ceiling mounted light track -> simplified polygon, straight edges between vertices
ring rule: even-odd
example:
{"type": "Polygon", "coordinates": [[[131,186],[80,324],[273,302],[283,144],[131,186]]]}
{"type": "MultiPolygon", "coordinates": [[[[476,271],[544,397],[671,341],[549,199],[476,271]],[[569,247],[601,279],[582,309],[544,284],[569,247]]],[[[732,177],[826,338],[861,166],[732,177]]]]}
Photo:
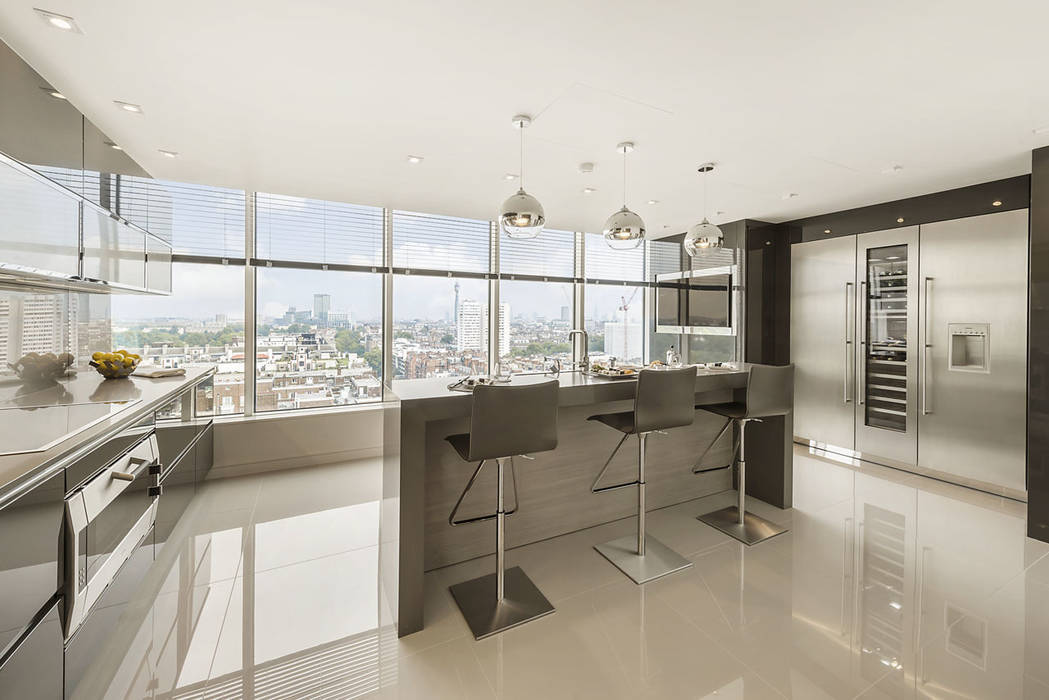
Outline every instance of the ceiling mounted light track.
{"type": "Polygon", "coordinates": [[[707,209],[707,177],[714,169],[715,163],[709,162],[700,165],[697,170],[704,178],[704,201],[703,206],[704,216],[701,222],[691,227],[685,237],[683,244],[686,251],[690,257],[702,256],[708,251],[722,248],[724,244],[724,236],[722,231],[715,225],[709,222],[706,215],[707,209]]]}
{"type": "Polygon", "coordinates": [[[518,239],[535,239],[541,232],[545,223],[545,213],[539,201],[524,190],[523,143],[523,132],[531,123],[531,117],[524,115],[515,115],[512,121],[513,126],[520,130],[519,163],[520,188],[503,203],[500,214],[500,227],[508,237],[518,239]]]}
{"type": "Polygon", "coordinates": [[[634,142],[621,142],[616,146],[616,150],[623,155],[623,206],[606,220],[603,230],[603,235],[606,242],[610,247],[616,250],[628,250],[638,247],[644,240],[646,231],[644,223],[640,216],[628,208],[626,204],[626,155],[634,150],[634,142]]]}

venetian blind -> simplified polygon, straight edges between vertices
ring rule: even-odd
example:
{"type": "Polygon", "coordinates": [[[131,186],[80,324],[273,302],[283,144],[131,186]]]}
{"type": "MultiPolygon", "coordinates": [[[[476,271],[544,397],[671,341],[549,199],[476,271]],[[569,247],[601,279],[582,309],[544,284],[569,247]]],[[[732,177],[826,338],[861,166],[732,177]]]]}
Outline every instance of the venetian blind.
{"type": "Polygon", "coordinates": [[[342,265],[358,267],[378,267],[383,265],[383,209],[377,207],[265,193],[256,193],[256,257],[276,262],[282,261],[342,265]]]}

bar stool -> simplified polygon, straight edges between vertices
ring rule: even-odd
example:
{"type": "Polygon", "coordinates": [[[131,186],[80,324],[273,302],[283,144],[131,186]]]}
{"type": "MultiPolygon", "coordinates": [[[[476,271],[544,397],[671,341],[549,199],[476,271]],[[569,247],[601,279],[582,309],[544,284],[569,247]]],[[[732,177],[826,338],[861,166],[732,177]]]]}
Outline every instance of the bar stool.
{"type": "Polygon", "coordinates": [[[554,608],[519,566],[505,569],[505,518],[518,510],[518,501],[513,456],[556,449],[557,443],[557,424],[558,380],[520,385],[478,385],[472,392],[471,426],[469,433],[452,435],[446,438],[464,461],[479,463],[449,516],[449,525],[454,526],[495,519],[496,569],[494,573],[453,585],[449,589],[474,635],[478,640],[553,612],[554,608]],[[481,470],[492,459],[497,463],[497,505],[494,513],[456,520],[457,512],[481,470]],[[514,508],[506,510],[504,500],[505,464],[509,459],[514,495],[514,508]]]}
{"type": "Polygon", "coordinates": [[[590,488],[593,494],[637,485],[637,535],[631,535],[595,546],[596,550],[636,583],[641,584],[689,567],[693,563],[645,533],[646,504],[645,457],[646,441],[649,434],[673,427],[690,425],[694,419],[696,367],[686,367],[681,369],[661,370],[642,370],[638,374],[633,411],[590,416],[587,420],[598,421],[623,433],[622,437],[590,488]],[[597,486],[616,454],[629,435],[638,435],[638,475],[635,481],[601,487],[597,486]]]}
{"type": "MultiPolygon", "coordinates": [[[[747,423],[754,421],[761,422],[763,418],[786,415],[793,407],[794,365],[776,366],[753,364],[749,370],[745,403],[733,402],[695,406],[695,410],[702,410],[726,418],[726,424],[700,457],[699,462],[734,423],[739,426],[738,459],[738,504],[698,516],[699,520],[748,545],[752,545],[788,531],[787,529],[745,510],[746,474],[745,447],[745,434],[747,423]]],[[[701,473],[712,469],[697,467],[693,468],[693,473],[701,473]]],[[[735,443],[733,449],[733,462],[737,452],[735,443]]]]}

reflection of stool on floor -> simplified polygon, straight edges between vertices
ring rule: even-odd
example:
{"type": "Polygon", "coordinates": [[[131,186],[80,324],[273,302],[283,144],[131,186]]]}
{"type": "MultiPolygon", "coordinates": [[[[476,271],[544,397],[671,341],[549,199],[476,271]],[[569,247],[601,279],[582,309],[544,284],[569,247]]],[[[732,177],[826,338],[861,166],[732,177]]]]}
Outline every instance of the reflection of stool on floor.
{"type": "Polygon", "coordinates": [[[690,425],[694,419],[696,367],[687,367],[673,370],[641,370],[638,375],[634,407],[632,411],[590,416],[588,420],[600,421],[624,434],[592,485],[592,492],[597,493],[632,486],[638,487],[637,526],[636,537],[632,535],[599,545],[594,548],[638,584],[643,583],[691,566],[691,562],[645,533],[646,506],[645,501],[645,452],[647,436],[651,433],[674,427],[690,425]],[[638,480],[602,487],[597,485],[616,454],[629,435],[638,435],[638,480]]]}
{"type": "MultiPolygon", "coordinates": [[[[755,544],[788,530],[745,510],[746,472],[745,449],[746,425],[752,421],[761,422],[762,418],[785,415],[791,411],[793,406],[793,365],[784,366],[752,365],[749,371],[745,403],[734,402],[696,406],[695,409],[710,412],[727,419],[726,424],[701,456],[700,460],[734,423],[739,425],[738,463],[738,504],[699,516],[699,520],[749,545],[755,544]]],[[[697,467],[694,472],[709,471],[697,467]]],[[[733,456],[735,460],[736,450],[734,445],[733,456]]]]}
{"type": "Polygon", "coordinates": [[[505,518],[518,510],[516,476],[512,456],[551,450],[557,447],[557,407],[559,383],[555,380],[518,386],[498,385],[479,385],[473,389],[470,433],[452,435],[445,438],[465,461],[479,463],[449,516],[451,526],[496,519],[496,572],[454,585],[449,589],[477,640],[553,612],[554,608],[520,568],[505,569],[505,518]],[[455,519],[459,508],[484,465],[492,459],[497,462],[497,505],[495,513],[461,520],[455,519]],[[514,508],[508,511],[504,506],[505,464],[509,459],[514,493],[514,508]]]}

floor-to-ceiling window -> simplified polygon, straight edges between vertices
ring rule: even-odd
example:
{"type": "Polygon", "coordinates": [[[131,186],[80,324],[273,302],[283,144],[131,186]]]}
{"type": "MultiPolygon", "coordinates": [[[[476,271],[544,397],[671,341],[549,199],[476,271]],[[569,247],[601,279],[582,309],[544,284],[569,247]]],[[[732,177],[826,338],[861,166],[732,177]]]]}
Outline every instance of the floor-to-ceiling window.
{"type": "Polygon", "coordinates": [[[572,350],[568,333],[574,326],[574,287],[575,233],[546,229],[535,239],[511,239],[503,235],[499,240],[500,370],[504,372],[528,372],[544,370],[545,358],[557,358],[565,368],[572,359],[572,350]]]}
{"type": "Polygon", "coordinates": [[[124,176],[111,176],[124,216],[171,243],[174,255],[172,293],[168,296],[111,295],[113,344],[144,356],[144,361],[170,367],[213,364],[217,367],[213,410],[218,415],[243,413],[245,406],[245,333],[244,258],[245,192],[233,189],[124,176]]]}
{"type": "MultiPolygon", "coordinates": [[[[418,378],[486,374],[489,370],[489,351],[491,302],[487,277],[491,271],[490,250],[491,227],[488,221],[396,211],[392,213],[393,315],[392,356],[396,378],[418,378]]],[[[503,320],[506,314],[501,307],[497,312],[503,320]]]]}
{"type": "Polygon", "coordinates": [[[255,410],[260,412],[349,405],[382,399],[383,315],[382,280],[383,250],[383,210],[379,208],[258,192],[255,199],[255,365],[255,410]]]}
{"type": "Polygon", "coordinates": [[[574,357],[569,330],[587,329],[590,355],[634,363],[662,357],[666,344],[651,322],[651,276],[673,262],[677,245],[651,242],[631,251],[611,250],[600,235],[545,229],[536,240],[513,240],[496,231],[491,221],[405,211],[297,197],[121,176],[118,200],[127,217],[173,243],[175,287],[170,297],[114,297],[114,327],[118,343],[163,364],[214,362],[217,366],[215,409],[218,414],[342,406],[381,400],[383,379],[473,375],[501,372],[542,371],[549,358],[558,358],[565,368],[574,357]],[[384,274],[392,279],[392,297],[384,299],[384,274]]]}
{"type": "Polygon", "coordinates": [[[629,250],[614,250],[607,245],[600,234],[586,234],[585,239],[585,276],[587,283],[585,288],[584,305],[585,328],[590,336],[590,357],[616,358],[617,362],[639,364],[646,360],[646,311],[647,307],[645,261],[645,245],[629,250]]]}

